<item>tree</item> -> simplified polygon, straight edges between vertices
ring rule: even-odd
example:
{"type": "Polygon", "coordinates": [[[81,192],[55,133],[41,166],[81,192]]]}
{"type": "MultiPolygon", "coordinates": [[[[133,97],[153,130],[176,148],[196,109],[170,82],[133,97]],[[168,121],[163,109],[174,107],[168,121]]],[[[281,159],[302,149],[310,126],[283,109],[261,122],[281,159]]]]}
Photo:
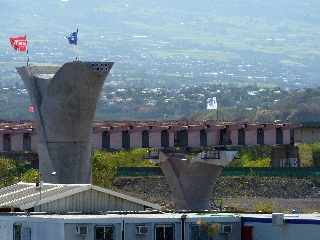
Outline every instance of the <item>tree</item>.
{"type": "Polygon", "coordinates": [[[18,180],[18,174],[17,167],[14,160],[8,159],[1,159],[0,162],[0,177],[1,181],[0,186],[2,187],[13,184],[14,183],[18,180]]]}

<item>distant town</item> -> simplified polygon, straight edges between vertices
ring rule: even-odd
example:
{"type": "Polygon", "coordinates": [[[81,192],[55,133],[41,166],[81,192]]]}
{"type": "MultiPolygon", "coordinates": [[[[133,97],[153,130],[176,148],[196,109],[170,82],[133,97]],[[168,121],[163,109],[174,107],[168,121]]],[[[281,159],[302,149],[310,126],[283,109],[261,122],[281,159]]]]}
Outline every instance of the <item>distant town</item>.
{"type": "MultiPolygon", "coordinates": [[[[199,120],[206,119],[230,121],[286,122],[309,122],[320,121],[319,117],[313,113],[320,111],[319,107],[315,103],[320,91],[319,89],[282,89],[278,87],[264,87],[256,85],[250,86],[238,86],[232,85],[203,83],[183,84],[179,86],[164,86],[160,84],[158,87],[119,81],[116,80],[117,77],[114,72],[108,83],[105,85],[98,103],[96,117],[97,120],[144,120],[148,119],[155,120],[182,119],[199,120]],[[217,97],[218,105],[218,111],[206,111],[206,99],[213,96],[217,97]]],[[[0,93],[0,119],[13,120],[31,120],[33,116],[28,110],[30,103],[29,97],[25,88],[22,82],[18,82],[13,85],[1,84],[0,93]]]]}

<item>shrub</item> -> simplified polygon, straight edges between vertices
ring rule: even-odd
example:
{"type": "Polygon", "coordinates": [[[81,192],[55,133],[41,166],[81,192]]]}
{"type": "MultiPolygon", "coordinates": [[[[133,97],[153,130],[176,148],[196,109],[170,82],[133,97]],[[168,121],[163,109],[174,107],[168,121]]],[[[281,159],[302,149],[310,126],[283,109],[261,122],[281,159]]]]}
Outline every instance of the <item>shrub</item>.
{"type": "Polygon", "coordinates": [[[270,158],[271,152],[271,148],[266,146],[255,146],[253,147],[249,147],[241,150],[238,154],[238,158],[231,163],[230,166],[233,167],[270,167],[271,165],[271,156],[270,158]]]}
{"type": "Polygon", "coordinates": [[[299,154],[300,162],[302,167],[320,167],[320,143],[314,143],[312,144],[301,144],[298,146],[299,150],[299,154]]]}
{"type": "Polygon", "coordinates": [[[18,172],[16,164],[14,160],[8,159],[1,159],[0,162],[0,187],[4,187],[13,184],[18,181],[18,172]]]}
{"type": "Polygon", "coordinates": [[[312,153],[313,166],[318,167],[320,167],[320,143],[315,143],[311,145],[312,153]]]}
{"type": "Polygon", "coordinates": [[[313,162],[312,149],[311,144],[300,144],[298,147],[299,151],[299,155],[301,167],[311,167],[313,166],[313,162]]]}
{"type": "Polygon", "coordinates": [[[255,212],[266,213],[272,213],[273,211],[273,206],[272,202],[262,201],[260,201],[254,204],[254,206],[255,212]]]}
{"type": "Polygon", "coordinates": [[[38,170],[34,169],[31,169],[22,174],[21,178],[20,180],[24,182],[31,183],[35,183],[37,182],[39,178],[39,174],[38,170]]]}
{"type": "Polygon", "coordinates": [[[253,160],[249,161],[245,161],[243,164],[243,167],[262,167],[260,168],[266,167],[270,167],[271,165],[271,159],[269,158],[258,158],[258,159],[251,161],[253,160]]]}
{"type": "Polygon", "coordinates": [[[93,156],[92,161],[92,172],[93,184],[98,185],[104,187],[110,187],[113,181],[117,174],[118,167],[144,167],[153,166],[155,165],[148,160],[144,159],[145,154],[146,156],[147,150],[145,149],[136,149],[128,151],[122,151],[113,153],[102,151],[96,151],[93,156]]]}

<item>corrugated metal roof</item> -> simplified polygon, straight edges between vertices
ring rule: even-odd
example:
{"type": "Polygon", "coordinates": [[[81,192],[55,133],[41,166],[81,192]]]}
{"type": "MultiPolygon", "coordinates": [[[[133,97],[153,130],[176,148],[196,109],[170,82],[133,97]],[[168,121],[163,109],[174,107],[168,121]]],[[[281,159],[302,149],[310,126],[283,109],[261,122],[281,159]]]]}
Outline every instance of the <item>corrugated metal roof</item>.
{"type": "Polygon", "coordinates": [[[136,198],[132,197],[107,189],[106,189],[89,184],[53,184],[45,183],[41,184],[41,187],[36,185],[35,183],[29,183],[19,182],[19,183],[0,189],[0,208],[18,208],[22,210],[28,209],[47,203],[60,199],[68,197],[78,193],[92,189],[102,193],[104,193],[120,199],[125,200],[137,204],[155,209],[160,209],[159,205],[150,203],[136,198]]]}

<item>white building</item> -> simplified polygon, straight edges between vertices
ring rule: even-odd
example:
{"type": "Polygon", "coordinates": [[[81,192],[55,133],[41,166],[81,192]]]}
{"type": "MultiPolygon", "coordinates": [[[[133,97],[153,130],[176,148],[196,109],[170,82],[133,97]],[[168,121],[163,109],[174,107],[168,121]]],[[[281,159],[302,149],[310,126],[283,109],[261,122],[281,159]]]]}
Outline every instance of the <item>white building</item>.
{"type": "Polygon", "coordinates": [[[138,213],[118,212],[117,214],[113,213],[105,214],[59,214],[38,214],[34,213],[30,215],[23,213],[8,213],[0,214],[0,239],[7,240],[124,240],[299,240],[303,239],[310,240],[318,240],[320,232],[320,214],[290,214],[286,215],[280,214],[249,214],[240,215],[236,214],[203,212],[201,213],[162,213],[142,212],[138,213]]]}
{"type": "Polygon", "coordinates": [[[96,215],[33,215],[29,216],[25,215],[4,216],[0,216],[0,236],[7,240],[91,240],[180,240],[213,239],[208,237],[211,235],[207,228],[215,228],[214,240],[240,240],[241,230],[241,219],[239,215],[225,214],[161,214],[143,213],[141,214],[118,214],[96,215]]]}
{"type": "Polygon", "coordinates": [[[25,183],[21,182],[16,184],[0,189],[0,210],[5,211],[25,211],[53,213],[66,213],[70,212],[93,213],[112,211],[142,211],[148,209],[160,209],[160,206],[107,189],[106,189],[89,184],[53,184],[45,183],[40,186],[37,186],[33,183],[25,183]]]}

